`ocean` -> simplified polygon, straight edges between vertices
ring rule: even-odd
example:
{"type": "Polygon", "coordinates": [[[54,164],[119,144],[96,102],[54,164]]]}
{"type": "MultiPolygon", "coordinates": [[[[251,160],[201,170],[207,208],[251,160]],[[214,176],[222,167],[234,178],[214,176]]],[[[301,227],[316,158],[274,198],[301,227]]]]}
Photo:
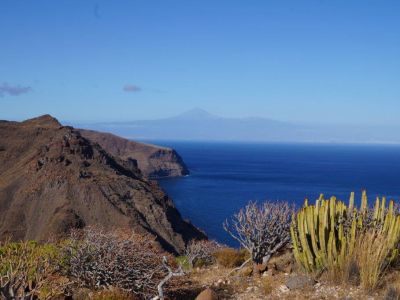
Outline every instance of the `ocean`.
{"type": "Polygon", "coordinates": [[[375,197],[384,195],[396,201],[400,201],[400,145],[349,145],[327,144],[279,144],[257,143],[193,142],[151,141],[156,144],[171,147],[178,151],[190,169],[190,175],[182,178],[173,178],[160,180],[161,186],[173,199],[182,216],[206,232],[210,238],[229,245],[235,245],[222,226],[223,221],[241,208],[250,200],[261,202],[267,200],[287,201],[300,207],[306,197],[312,202],[322,193],[327,196],[334,195],[347,202],[351,191],[356,192],[356,197],[360,197],[362,189],[367,189],[370,205],[375,197]]]}

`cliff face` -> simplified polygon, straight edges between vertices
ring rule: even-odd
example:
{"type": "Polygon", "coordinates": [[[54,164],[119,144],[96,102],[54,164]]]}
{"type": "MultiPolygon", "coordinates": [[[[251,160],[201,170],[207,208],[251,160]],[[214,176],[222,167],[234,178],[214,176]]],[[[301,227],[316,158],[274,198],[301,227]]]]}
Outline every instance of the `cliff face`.
{"type": "Polygon", "coordinates": [[[116,136],[112,134],[80,129],[81,135],[97,143],[104,149],[111,154],[124,160],[133,162],[136,161],[139,168],[145,176],[151,178],[174,177],[188,175],[189,172],[182,159],[176,151],[172,149],[149,144],[141,143],[132,141],[116,136]]]}
{"type": "Polygon", "coordinates": [[[61,126],[56,119],[48,115],[22,122],[0,121],[0,239],[10,235],[14,240],[23,239],[43,240],[55,236],[64,235],[72,228],[96,225],[108,229],[119,227],[127,227],[156,236],[161,245],[168,250],[180,252],[190,238],[204,238],[204,235],[193,226],[182,219],[171,200],[159,187],[155,182],[147,181],[136,166],[132,162],[121,160],[111,155],[100,146],[81,136],[80,132],[70,127],[61,126]]]}

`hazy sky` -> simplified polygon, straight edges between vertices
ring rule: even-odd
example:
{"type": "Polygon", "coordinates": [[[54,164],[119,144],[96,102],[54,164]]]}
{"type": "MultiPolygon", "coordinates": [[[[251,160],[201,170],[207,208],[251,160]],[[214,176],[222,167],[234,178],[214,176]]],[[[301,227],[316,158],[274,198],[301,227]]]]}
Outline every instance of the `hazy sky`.
{"type": "Polygon", "coordinates": [[[21,119],[49,112],[62,120],[81,121],[97,121],[143,119],[171,116],[194,107],[201,107],[215,114],[230,117],[258,116],[282,120],[339,123],[400,124],[400,1],[335,0],[217,1],[175,1],[165,0],[121,1],[59,0],[39,1],[0,0],[0,119],[21,119]]]}

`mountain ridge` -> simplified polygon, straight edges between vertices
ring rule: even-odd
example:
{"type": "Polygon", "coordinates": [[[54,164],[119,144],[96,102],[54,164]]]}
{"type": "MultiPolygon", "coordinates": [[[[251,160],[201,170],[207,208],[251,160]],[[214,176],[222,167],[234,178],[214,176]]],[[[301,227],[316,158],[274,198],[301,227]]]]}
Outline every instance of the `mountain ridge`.
{"type": "Polygon", "coordinates": [[[91,130],[79,129],[80,133],[85,137],[92,141],[97,143],[104,149],[111,154],[131,163],[137,164],[138,167],[145,176],[152,179],[156,179],[168,177],[174,177],[185,176],[189,174],[189,170],[182,159],[177,152],[173,149],[166,147],[157,146],[152,144],[138,142],[125,139],[110,133],[99,132],[91,130]]]}
{"type": "Polygon", "coordinates": [[[130,228],[136,231],[153,235],[165,249],[178,253],[182,251],[189,240],[193,238],[205,238],[205,235],[192,225],[182,219],[173,202],[154,181],[148,181],[142,174],[139,168],[110,154],[99,145],[82,136],[79,131],[69,126],[62,126],[54,117],[42,116],[22,122],[0,122],[0,199],[0,235],[4,238],[8,236],[15,240],[45,240],[49,238],[66,235],[71,228],[81,228],[87,226],[100,226],[105,229],[122,228],[130,228]]]}

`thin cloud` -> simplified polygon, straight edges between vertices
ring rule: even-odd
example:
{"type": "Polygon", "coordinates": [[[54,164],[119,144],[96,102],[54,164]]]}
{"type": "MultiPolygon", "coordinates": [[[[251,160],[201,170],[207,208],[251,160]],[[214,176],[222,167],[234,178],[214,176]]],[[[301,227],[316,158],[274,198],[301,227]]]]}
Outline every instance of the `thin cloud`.
{"type": "Polygon", "coordinates": [[[100,19],[101,17],[100,12],[100,8],[99,4],[96,3],[94,6],[94,11],[93,11],[95,18],[96,18],[100,19]]]}
{"type": "Polygon", "coordinates": [[[6,83],[2,83],[1,85],[0,83],[0,97],[2,97],[6,95],[15,96],[19,96],[19,95],[28,93],[32,91],[32,88],[28,86],[19,86],[21,85],[12,86],[6,83]]]}
{"type": "Polygon", "coordinates": [[[135,92],[139,92],[143,89],[142,88],[136,85],[131,84],[127,84],[123,87],[123,91],[132,93],[135,92]]]}

